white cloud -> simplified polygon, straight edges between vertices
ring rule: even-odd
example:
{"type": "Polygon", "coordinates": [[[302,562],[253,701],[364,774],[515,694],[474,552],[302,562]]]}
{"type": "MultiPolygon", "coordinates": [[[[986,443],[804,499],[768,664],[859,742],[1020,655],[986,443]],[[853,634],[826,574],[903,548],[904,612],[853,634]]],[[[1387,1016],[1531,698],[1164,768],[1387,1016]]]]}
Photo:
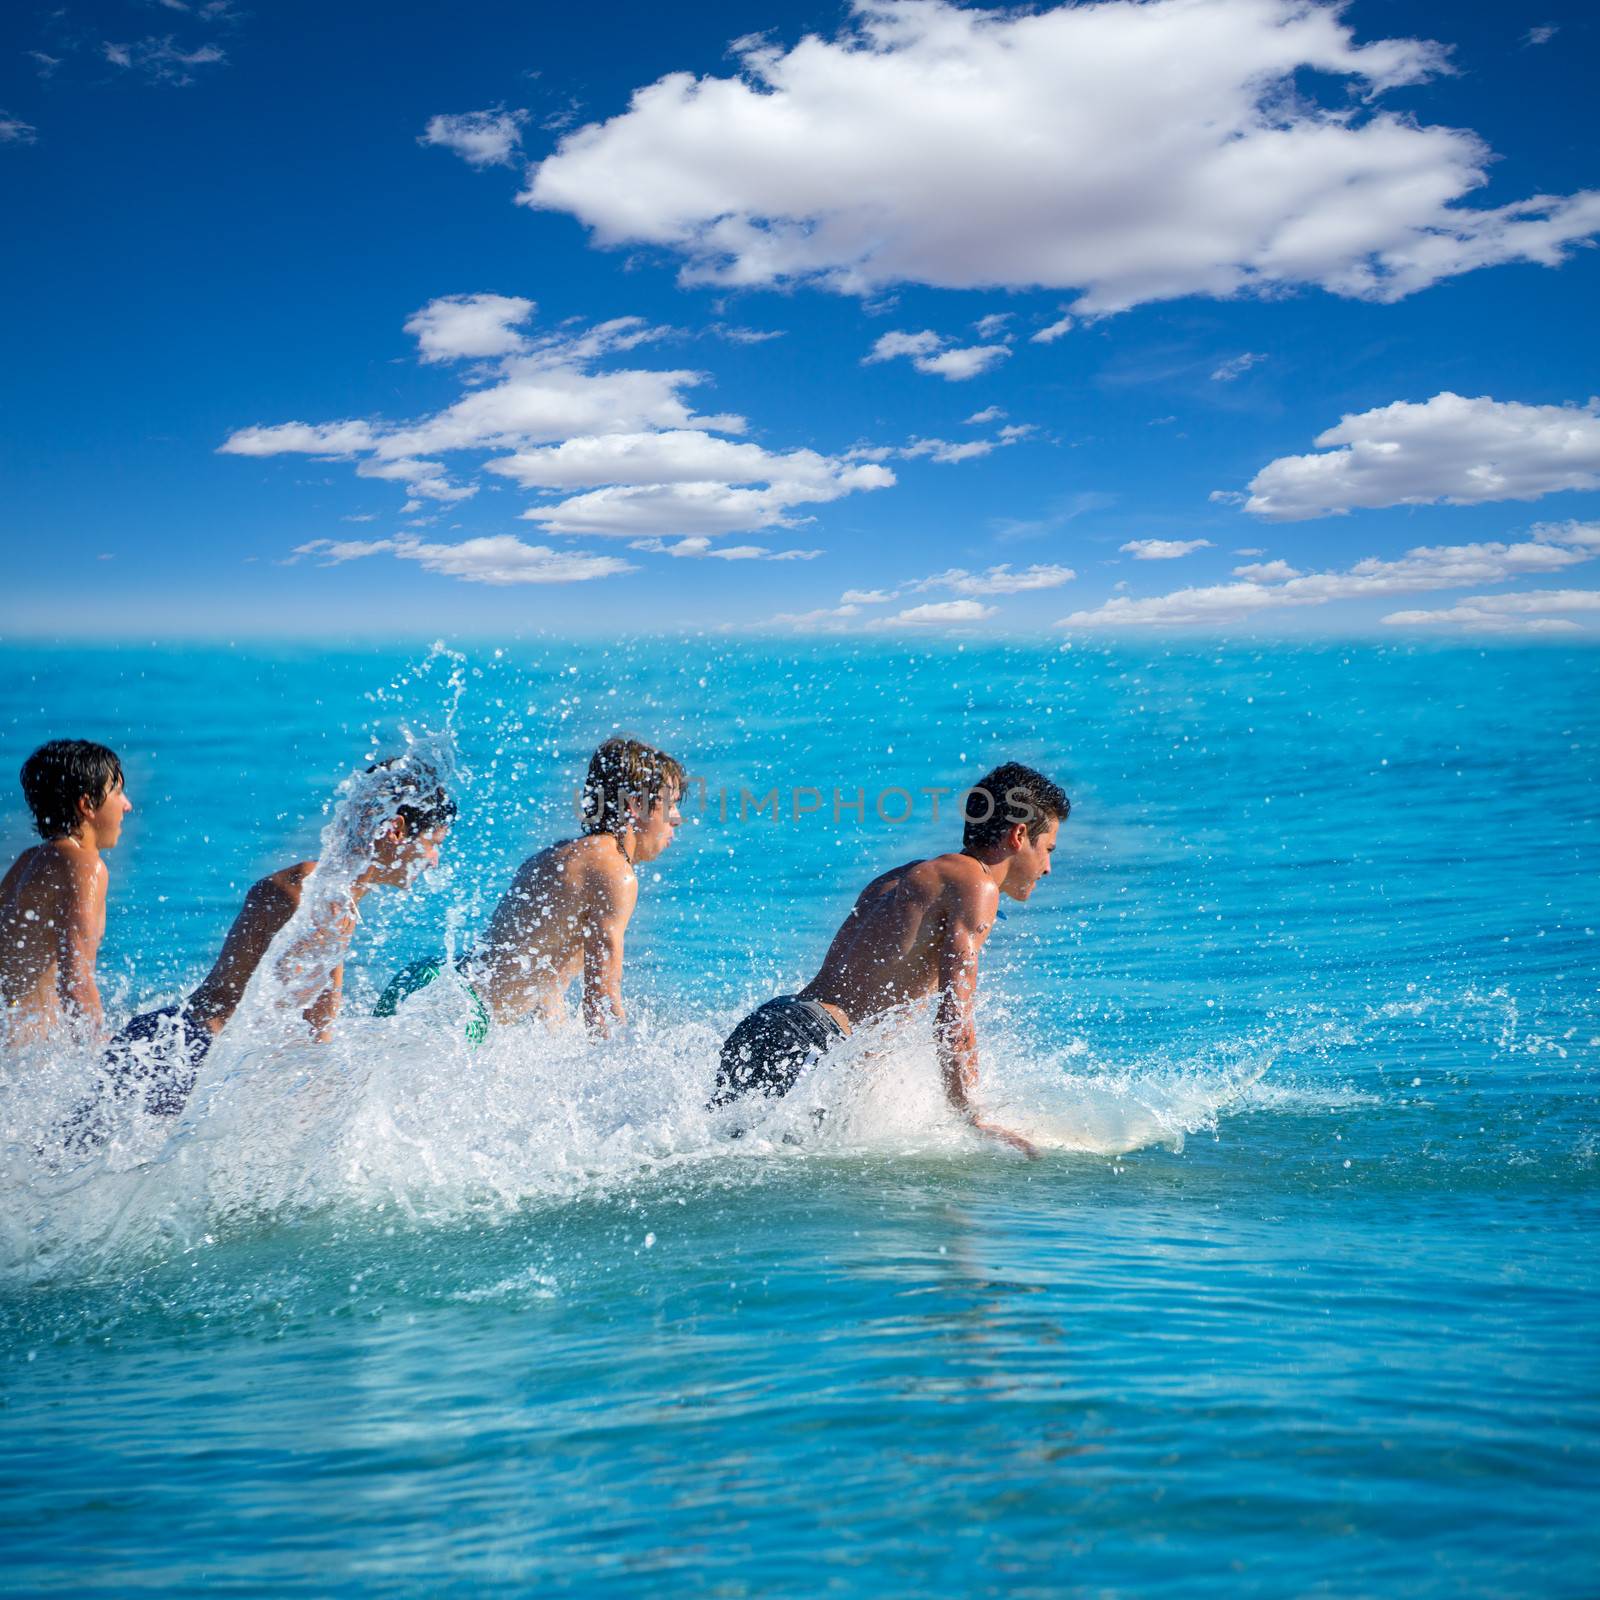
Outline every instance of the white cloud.
{"type": "Polygon", "coordinates": [[[184,87],[195,82],[193,69],[225,62],[225,53],[220,47],[207,43],[187,52],[176,45],[173,35],[152,36],[129,43],[106,42],[101,46],[104,59],[117,67],[141,73],[152,81],[184,87]]]}
{"type": "Polygon", "coordinates": [[[1127,542],[1119,547],[1120,551],[1131,554],[1137,560],[1146,561],[1178,559],[1200,549],[1212,547],[1211,541],[1203,539],[1182,540],[1139,539],[1127,542]]]}
{"type": "Polygon", "coordinates": [[[964,347],[953,346],[942,336],[928,329],[913,333],[893,331],[881,335],[861,364],[873,364],[901,357],[909,357],[917,370],[926,374],[943,376],[948,381],[965,381],[980,375],[1011,354],[1010,347],[1004,343],[964,347]]]}
{"type": "Polygon", "coordinates": [[[37,142],[37,130],[35,126],[4,111],[0,111],[0,144],[9,143],[31,144],[37,142]]]}
{"type": "Polygon", "coordinates": [[[1220,364],[1210,375],[1212,381],[1223,382],[1232,382],[1254,366],[1267,359],[1263,353],[1245,352],[1220,364]]]}
{"type": "Polygon", "coordinates": [[[799,628],[819,629],[823,631],[844,631],[845,620],[858,614],[858,608],[855,604],[845,603],[833,608],[821,608],[799,613],[779,613],[768,620],[773,624],[790,625],[799,628]]]}
{"type": "Polygon", "coordinates": [[[532,315],[536,307],[531,300],[494,294],[449,295],[435,299],[405,322],[405,331],[416,337],[423,362],[443,362],[469,358],[491,358],[515,353],[525,348],[528,340],[515,329],[532,315]]]}
{"type": "Polygon", "coordinates": [[[1358,509],[1443,502],[1460,505],[1506,500],[1532,500],[1555,491],[1600,488],[1600,400],[1584,405],[1531,405],[1460,396],[1446,390],[1423,403],[1398,402],[1344,418],[1313,441],[1325,453],[1285,457],[1270,462],[1252,479],[1246,510],[1271,521],[1303,520],[1358,509]]]}
{"type": "Polygon", "coordinates": [[[997,608],[968,599],[928,603],[912,607],[871,624],[875,628],[892,629],[954,626],[970,624],[986,620],[997,614],[997,608]]]}
{"type": "Polygon", "coordinates": [[[988,455],[995,449],[995,442],[988,440],[976,440],[954,443],[936,438],[918,439],[896,452],[899,456],[910,459],[927,456],[940,463],[955,463],[988,455]]]}
{"type": "Polygon", "coordinates": [[[806,280],[860,294],[902,281],[957,288],[1042,287],[1081,291],[1073,310],[1097,314],[1184,295],[1228,296],[1310,285],[1360,299],[1395,300],[1452,275],[1510,260],[1555,264],[1600,224],[1600,193],[1538,197],[1483,211],[1459,203],[1484,184],[1492,153],[1476,135],[1379,108],[1380,95],[1450,69],[1441,46],[1409,38],[1358,43],[1336,7],[1292,0],[1106,0],[1041,10],[962,8],[942,0],[855,0],[852,23],[835,39],[809,34],[788,50],[759,36],[738,41],[739,75],[717,79],[678,71],[636,90],[625,112],[572,131],[534,171],[522,202],[577,215],[603,246],[650,243],[682,254],[686,280],[744,286],[806,280]]]}
{"type": "Polygon", "coordinates": [[[1444,627],[1484,633],[1567,633],[1579,631],[1578,623],[1561,619],[1559,614],[1600,612],[1600,590],[1547,590],[1472,596],[1447,609],[1400,611],[1381,618],[1385,625],[1404,627],[1444,627]]]}
{"type": "Polygon", "coordinates": [[[964,419],[967,425],[983,425],[998,421],[1006,417],[1008,413],[1002,408],[997,405],[992,405],[964,419]]]}
{"type": "Polygon", "coordinates": [[[1075,319],[1070,315],[1064,315],[1056,321],[1040,329],[1031,335],[1030,342],[1042,344],[1050,344],[1065,335],[1074,325],[1075,319]]]}
{"type": "Polygon", "coordinates": [[[523,123],[527,120],[527,111],[496,109],[453,115],[437,115],[430,118],[423,133],[417,138],[420,144],[448,149],[476,168],[511,164],[517,156],[523,123]]]}
{"type": "Polygon", "coordinates": [[[316,425],[296,421],[269,426],[254,426],[236,430],[219,448],[219,453],[258,457],[289,453],[335,456],[345,456],[373,448],[375,441],[372,427],[364,421],[354,420],[316,425]]]}
{"type": "Polygon", "coordinates": [[[1546,24],[1532,27],[1524,37],[1523,42],[1524,46],[1538,46],[1549,42],[1560,30],[1558,26],[1546,24]]]}
{"type": "Polygon", "coordinates": [[[1271,583],[1282,582],[1301,576],[1301,572],[1282,559],[1268,562],[1242,565],[1232,569],[1234,576],[1260,583],[1271,583]]]}
{"type": "Polygon", "coordinates": [[[840,598],[842,604],[853,606],[885,604],[899,597],[900,591],[879,589],[863,590],[851,589],[844,592],[840,598]]]}
{"type": "Polygon", "coordinates": [[[990,313],[976,320],[972,325],[980,338],[990,339],[1003,333],[1013,313],[990,313]]]}
{"type": "Polygon", "coordinates": [[[754,345],[785,337],[785,330],[765,330],[718,323],[713,325],[707,330],[712,334],[730,343],[741,345],[754,345]]]}
{"type": "MultiPolygon", "coordinates": [[[[407,512],[425,502],[468,499],[477,488],[454,480],[438,457],[457,452],[509,451],[480,464],[532,491],[567,492],[567,498],[535,505],[522,516],[555,533],[681,539],[796,525],[793,509],[895,484],[894,473],[863,451],[832,457],[807,449],[779,452],[718,435],[743,432],[746,420],[736,415],[698,415],[684,402],[683,391],[708,381],[702,372],[625,367],[599,370],[599,363],[664,336],[635,317],[536,337],[515,330],[533,312],[530,302],[502,296],[455,296],[433,301],[406,324],[419,340],[423,362],[490,354],[494,346],[509,347],[490,367],[466,374],[467,394],[438,413],[400,425],[361,420],[261,425],[236,430],[220,447],[223,453],[260,457],[289,453],[355,458],[357,475],[405,484],[411,493],[407,512]]],[[[800,559],[792,551],[773,559],[800,559]]]]}
{"type": "Polygon", "coordinates": [[[1014,571],[1010,563],[1000,563],[979,574],[956,568],[908,584],[904,587],[915,592],[942,587],[965,595],[1003,595],[1058,587],[1074,580],[1076,576],[1074,569],[1052,564],[1036,564],[1014,571]]]}
{"type": "Polygon", "coordinates": [[[389,553],[402,560],[416,561],[427,571],[473,583],[500,586],[581,582],[636,570],[631,563],[615,557],[527,544],[510,534],[474,538],[452,545],[407,538],[361,542],[318,540],[296,547],[295,555],[321,555],[324,565],[389,553]]]}
{"type": "Polygon", "coordinates": [[[705,536],[692,536],[670,542],[657,537],[631,541],[629,548],[652,553],[664,554],[677,558],[702,559],[710,558],[731,561],[757,560],[786,561],[815,559],[825,553],[820,550],[803,550],[797,549],[775,552],[766,547],[752,545],[730,546],[716,546],[705,536]]]}
{"type": "Polygon", "coordinates": [[[1161,596],[1138,598],[1118,596],[1062,619],[1060,626],[1082,628],[1233,623],[1272,608],[1322,605],[1330,602],[1461,587],[1503,580],[1527,573],[1551,573],[1594,559],[1600,547],[1563,546],[1542,538],[1517,543],[1491,542],[1454,546],[1416,547],[1394,561],[1368,557],[1344,571],[1298,575],[1281,582],[1258,580],[1186,589],[1161,596]]]}

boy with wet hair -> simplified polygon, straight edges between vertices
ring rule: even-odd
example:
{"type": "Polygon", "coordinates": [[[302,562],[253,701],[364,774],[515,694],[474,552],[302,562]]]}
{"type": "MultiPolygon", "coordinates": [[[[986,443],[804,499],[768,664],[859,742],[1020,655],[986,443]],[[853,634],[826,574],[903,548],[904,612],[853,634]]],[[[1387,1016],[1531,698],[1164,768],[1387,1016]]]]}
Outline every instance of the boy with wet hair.
{"type": "Polygon", "coordinates": [[[751,1093],[774,1098],[788,1093],[807,1066],[860,1025],[914,1001],[936,996],[934,1035],[945,1095],[953,1109],[976,1130],[1033,1156],[1038,1153],[1022,1135],[986,1120],[973,1099],[979,1080],[974,1010],[979,955],[997,915],[1000,896],[1025,902],[1040,879],[1048,875],[1060,825],[1071,805],[1062,789],[1034,769],[1006,762],[966,791],[962,850],[898,867],[868,883],[834,938],[817,977],[798,994],[771,1000],[744,1019],[723,1044],[711,1109],[724,1107],[751,1093]]]}
{"type": "Polygon", "coordinates": [[[121,761],[111,749],[87,740],[63,739],[47,742],[30,755],[20,771],[23,792],[42,843],[24,851],[0,881],[0,996],[6,1020],[4,1035],[13,1044],[44,1037],[62,1026],[93,1038],[103,1031],[103,1012],[95,974],[96,958],[104,933],[109,876],[101,854],[118,843],[123,821],[133,808],[125,793],[121,761]]]}
{"type": "Polygon", "coordinates": [[[462,964],[462,976],[494,1022],[509,1022],[531,1013],[555,1023],[566,1018],[564,993],[571,980],[582,975],[582,1018],[592,1037],[605,1037],[626,1019],[621,992],[625,934],[639,894],[635,866],[657,859],[670,845],[681,820],[679,804],[687,780],[681,763],[666,753],[635,739],[608,739],[592,754],[582,794],[582,834],[546,848],[523,862],[473,954],[462,964]]]}
{"type": "MultiPolygon", "coordinates": [[[[263,877],[250,888],[208,975],[184,1001],[134,1016],[112,1040],[105,1058],[113,1098],[126,1099],[141,1089],[146,1113],[175,1116],[185,1108],[206,1055],[237,1009],[254,974],[276,937],[298,910],[318,862],[304,860],[263,877]]],[[[408,770],[391,761],[368,768],[365,775],[393,771],[379,797],[379,814],[387,813],[372,843],[369,860],[351,884],[343,905],[320,925],[307,928],[283,964],[328,975],[302,1014],[315,1041],[327,1042],[343,1000],[343,954],[356,927],[358,902],[375,886],[407,888],[419,873],[437,865],[441,844],[456,815],[456,806],[432,770],[408,770]]],[[[76,1113],[68,1140],[81,1146],[101,1141],[109,1130],[93,1104],[76,1113]]]]}

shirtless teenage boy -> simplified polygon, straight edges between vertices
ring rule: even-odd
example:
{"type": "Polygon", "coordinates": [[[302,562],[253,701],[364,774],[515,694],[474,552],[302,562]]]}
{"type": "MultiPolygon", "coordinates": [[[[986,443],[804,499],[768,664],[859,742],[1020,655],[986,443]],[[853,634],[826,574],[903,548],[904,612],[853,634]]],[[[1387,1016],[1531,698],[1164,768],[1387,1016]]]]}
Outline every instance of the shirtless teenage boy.
{"type": "Polygon", "coordinates": [[[564,990],[581,973],[583,1019],[592,1036],[605,1037],[625,1019],[621,988],[625,933],[639,895],[635,866],[656,859],[670,845],[681,819],[678,807],[685,784],[684,768],[673,757],[635,740],[615,738],[602,743],[590,761],[583,792],[583,833],[534,855],[522,864],[474,952],[463,965],[463,975],[499,1023],[533,1013],[553,1022],[565,1018],[564,990]]]}
{"type": "Polygon", "coordinates": [[[0,996],[8,1026],[3,1031],[13,1043],[44,1037],[61,1025],[93,1037],[102,1033],[103,1015],[94,969],[104,931],[108,874],[100,853],[115,846],[131,805],[124,792],[121,762],[109,748],[85,740],[49,741],[31,754],[20,771],[23,791],[42,843],[24,851],[0,882],[0,996]]]}
{"type": "Polygon", "coordinates": [[[952,1107],[978,1131],[1036,1155],[1026,1138],[986,1120],[973,1101],[979,1075],[974,1010],[980,952],[992,928],[1001,895],[1024,902],[1050,869],[1050,856],[1071,804],[1060,787],[1027,766],[1007,762],[967,791],[963,850],[894,868],[865,887],[832,942],[817,977],[797,995],[774,998],[746,1017],[723,1044],[713,1109],[755,1092],[773,1098],[789,1092],[807,1064],[862,1024],[899,1006],[936,995],[935,1040],[945,1093],[952,1107]]]}
{"type": "MultiPolygon", "coordinates": [[[[275,938],[299,908],[317,862],[303,861],[263,877],[250,888],[209,974],[184,1001],[133,1017],[112,1041],[105,1056],[113,1095],[123,1099],[142,1083],[144,1110],[155,1115],[178,1115],[186,1104],[205,1056],[240,1004],[249,982],[275,938]]],[[[324,924],[311,927],[282,960],[286,970],[312,971],[320,990],[301,1012],[313,1038],[326,1042],[343,1000],[343,955],[356,925],[356,907],[369,889],[380,886],[407,887],[418,873],[437,864],[440,845],[455,815],[455,806],[432,770],[412,771],[400,768],[385,783],[378,814],[388,811],[373,841],[370,860],[351,885],[346,903],[331,913],[324,924]]],[[[74,1121],[75,1138],[82,1141],[105,1131],[86,1106],[74,1121]]]]}

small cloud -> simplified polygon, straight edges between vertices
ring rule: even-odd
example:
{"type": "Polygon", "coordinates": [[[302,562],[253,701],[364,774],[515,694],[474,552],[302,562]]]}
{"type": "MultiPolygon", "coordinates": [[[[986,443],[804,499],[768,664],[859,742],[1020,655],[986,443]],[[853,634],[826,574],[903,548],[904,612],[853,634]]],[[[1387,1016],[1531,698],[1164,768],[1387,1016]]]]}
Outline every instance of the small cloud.
{"type": "Polygon", "coordinates": [[[0,143],[32,144],[37,142],[37,131],[34,125],[0,110],[0,143]]]}
{"type": "Polygon", "coordinates": [[[349,523],[367,523],[377,520],[378,513],[360,513],[342,516],[340,520],[349,523]]]}
{"type": "Polygon", "coordinates": [[[1250,497],[1241,491],[1225,490],[1220,489],[1209,492],[1208,499],[1211,503],[1215,503],[1239,506],[1245,504],[1250,497]]]}
{"type": "Polygon", "coordinates": [[[868,590],[849,589],[840,596],[841,604],[853,606],[886,604],[898,598],[901,591],[897,590],[872,589],[868,590]]]}
{"type": "Polygon", "coordinates": [[[1538,46],[1547,43],[1560,31],[1557,25],[1546,24],[1533,26],[1524,37],[1522,43],[1524,47],[1538,46]]]}
{"type": "Polygon", "coordinates": [[[1211,381],[1226,383],[1232,382],[1256,365],[1267,359],[1263,353],[1245,352],[1222,363],[1210,373],[1211,381]]]}
{"type": "Polygon", "coordinates": [[[436,115],[429,120],[418,140],[419,144],[449,149],[475,168],[512,164],[520,144],[521,128],[528,118],[527,111],[499,108],[456,115],[436,115]]]}
{"type": "Polygon", "coordinates": [[[1253,582],[1264,583],[1286,582],[1303,574],[1285,561],[1280,559],[1268,562],[1247,564],[1232,569],[1233,575],[1253,582]]]}
{"type": "Polygon", "coordinates": [[[1174,415],[1169,415],[1149,420],[1148,426],[1166,426],[1175,423],[1178,418],[1174,415]]]}
{"type": "Polygon", "coordinates": [[[909,358],[917,371],[943,377],[950,382],[967,381],[989,370],[1012,353],[1008,344],[993,344],[962,347],[949,344],[942,336],[930,330],[911,333],[895,330],[880,336],[861,364],[874,364],[902,357],[909,358]]]}
{"type": "Polygon", "coordinates": [[[1008,414],[1005,410],[997,405],[992,405],[964,419],[967,425],[985,425],[1005,418],[1008,414]]]}
{"type": "Polygon", "coordinates": [[[324,567],[384,553],[420,564],[427,571],[473,583],[498,586],[559,584],[586,581],[636,570],[631,563],[615,557],[527,544],[512,535],[473,538],[454,545],[426,542],[408,535],[392,540],[362,541],[315,540],[295,548],[293,556],[321,556],[324,567]]]}
{"type": "Polygon", "coordinates": [[[53,56],[39,50],[31,50],[26,53],[36,64],[36,75],[43,80],[52,77],[61,64],[61,58],[53,56]]]}
{"type": "Polygon", "coordinates": [[[989,339],[1001,334],[1011,319],[1012,313],[990,313],[977,320],[973,325],[980,338],[989,339]]]}
{"type": "Polygon", "coordinates": [[[1233,555],[1244,558],[1261,557],[1266,553],[1264,549],[1257,547],[1243,547],[1233,550],[1233,555]]]}
{"type": "Polygon", "coordinates": [[[116,556],[112,553],[99,553],[96,558],[98,561],[105,562],[113,561],[116,556]]]}
{"type": "Polygon", "coordinates": [[[226,59],[225,52],[217,45],[207,44],[188,52],[179,48],[171,35],[158,37],[152,36],[130,43],[103,42],[102,52],[106,60],[117,67],[140,73],[151,81],[181,87],[194,83],[194,68],[223,63],[226,59]]]}
{"type": "Polygon", "coordinates": [[[730,343],[742,345],[754,345],[785,337],[785,330],[764,330],[720,323],[712,324],[708,330],[712,335],[730,343]]]}
{"type": "Polygon", "coordinates": [[[820,550],[793,550],[774,552],[767,547],[751,545],[717,546],[706,536],[687,536],[676,540],[651,537],[630,541],[628,548],[648,553],[663,554],[677,558],[698,559],[719,559],[729,561],[761,560],[780,561],[815,559],[825,553],[820,550]]]}
{"type": "Polygon", "coordinates": [[[998,608],[971,599],[933,602],[909,608],[873,625],[882,628],[916,628],[965,625],[987,620],[997,614],[998,608]]]}
{"type": "Polygon", "coordinates": [[[1031,342],[1042,344],[1053,343],[1067,333],[1074,325],[1074,317],[1064,314],[1059,320],[1035,332],[1031,337],[1031,342]]]}
{"type": "Polygon", "coordinates": [[[1120,551],[1131,554],[1135,559],[1145,561],[1178,559],[1201,549],[1211,547],[1211,541],[1203,539],[1181,540],[1142,539],[1130,541],[1120,546],[1120,551]]]}

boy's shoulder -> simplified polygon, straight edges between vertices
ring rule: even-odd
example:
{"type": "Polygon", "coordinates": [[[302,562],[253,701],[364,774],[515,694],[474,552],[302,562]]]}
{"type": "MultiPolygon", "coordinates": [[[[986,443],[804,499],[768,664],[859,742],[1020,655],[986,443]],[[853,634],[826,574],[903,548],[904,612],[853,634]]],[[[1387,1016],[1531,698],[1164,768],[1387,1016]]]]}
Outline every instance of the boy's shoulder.
{"type": "Polygon", "coordinates": [[[252,886],[248,897],[258,902],[286,904],[291,910],[298,906],[304,885],[317,865],[316,861],[303,861],[265,875],[252,886]]]}

